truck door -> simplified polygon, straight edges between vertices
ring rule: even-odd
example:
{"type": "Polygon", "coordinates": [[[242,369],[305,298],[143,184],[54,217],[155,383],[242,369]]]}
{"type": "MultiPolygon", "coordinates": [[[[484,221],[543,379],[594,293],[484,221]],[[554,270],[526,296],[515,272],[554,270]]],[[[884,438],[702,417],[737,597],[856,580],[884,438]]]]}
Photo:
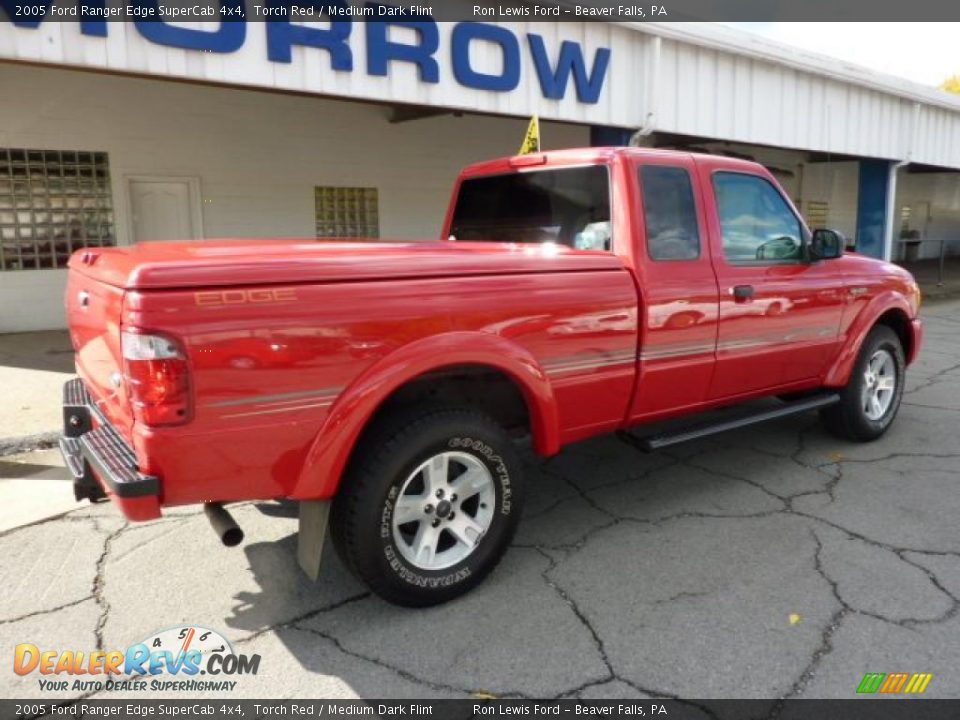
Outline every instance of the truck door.
{"type": "Polygon", "coordinates": [[[718,307],[718,289],[708,247],[703,198],[699,194],[695,165],[690,157],[644,155],[637,158],[632,173],[636,184],[634,258],[641,296],[642,334],[640,341],[638,388],[631,414],[632,420],[661,415],[703,402],[706,397],[715,360],[718,307]]]}
{"type": "Polygon", "coordinates": [[[747,168],[740,170],[725,161],[706,158],[696,160],[708,210],[711,246],[720,290],[717,362],[709,397],[715,399],[811,381],[819,376],[836,348],[843,305],[843,278],[836,263],[806,260],[805,247],[809,234],[791,202],[786,199],[772,178],[747,168]]]}

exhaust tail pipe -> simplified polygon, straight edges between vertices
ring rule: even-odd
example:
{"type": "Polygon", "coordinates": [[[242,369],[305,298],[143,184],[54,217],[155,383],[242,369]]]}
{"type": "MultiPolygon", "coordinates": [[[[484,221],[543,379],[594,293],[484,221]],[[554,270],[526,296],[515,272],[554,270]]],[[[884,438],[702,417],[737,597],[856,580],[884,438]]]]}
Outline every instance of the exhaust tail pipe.
{"type": "Polygon", "coordinates": [[[241,543],[244,537],[243,531],[237,524],[229,512],[225,509],[221,503],[204,503],[204,511],[214,531],[220,539],[224,546],[233,547],[241,543]]]}

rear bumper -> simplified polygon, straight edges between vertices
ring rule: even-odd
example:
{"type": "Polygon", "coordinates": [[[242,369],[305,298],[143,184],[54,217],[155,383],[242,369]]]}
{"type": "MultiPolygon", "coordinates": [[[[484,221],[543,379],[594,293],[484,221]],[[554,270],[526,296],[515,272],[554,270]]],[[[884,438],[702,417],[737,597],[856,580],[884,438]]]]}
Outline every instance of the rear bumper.
{"type": "Polygon", "coordinates": [[[76,378],[64,384],[63,403],[64,431],[59,443],[66,465],[74,477],[75,496],[79,499],[97,499],[105,493],[117,504],[128,519],[138,521],[160,517],[160,481],[157,477],[140,473],[134,452],[92,400],[81,380],[76,378]]]}

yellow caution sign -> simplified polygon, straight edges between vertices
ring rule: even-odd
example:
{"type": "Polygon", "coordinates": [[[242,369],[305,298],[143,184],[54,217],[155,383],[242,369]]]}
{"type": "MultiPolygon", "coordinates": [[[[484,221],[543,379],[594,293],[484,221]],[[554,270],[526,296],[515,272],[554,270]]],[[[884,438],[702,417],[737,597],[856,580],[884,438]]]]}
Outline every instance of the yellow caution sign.
{"type": "Polygon", "coordinates": [[[540,151],[540,132],[538,115],[534,115],[531,119],[525,134],[524,139],[517,154],[522,155],[528,154],[540,151]]]}

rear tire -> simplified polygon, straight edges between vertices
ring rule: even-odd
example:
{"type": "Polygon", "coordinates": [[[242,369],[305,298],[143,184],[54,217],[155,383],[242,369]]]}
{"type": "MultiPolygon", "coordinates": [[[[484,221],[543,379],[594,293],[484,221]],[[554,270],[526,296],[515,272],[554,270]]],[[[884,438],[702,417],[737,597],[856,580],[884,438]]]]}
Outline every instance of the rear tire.
{"type": "Polygon", "coordinates": [[[864,342],[847,385],[841,390],[839,403],[821,410],[821,417],[827,429],[839,437],[860,442],[872,441],[882,436],[892,423],[898,411],[903,393],[905,370],[904,353],[900,339],[890,327],[880,325],[873,328],[864,342]]]}
{"type": "Polygon", "coordinates": [[[522,472],[519,458],[505,431],[488,416],[470,409],[418,409],[396,415],[372,430],[359,446],[332,508],[331,528],[334,545],[347,566],[378,595],[395,604],[419,607],[444,603],[474,588],[497,565],[513,536],[521,513],[522,472]]]}

